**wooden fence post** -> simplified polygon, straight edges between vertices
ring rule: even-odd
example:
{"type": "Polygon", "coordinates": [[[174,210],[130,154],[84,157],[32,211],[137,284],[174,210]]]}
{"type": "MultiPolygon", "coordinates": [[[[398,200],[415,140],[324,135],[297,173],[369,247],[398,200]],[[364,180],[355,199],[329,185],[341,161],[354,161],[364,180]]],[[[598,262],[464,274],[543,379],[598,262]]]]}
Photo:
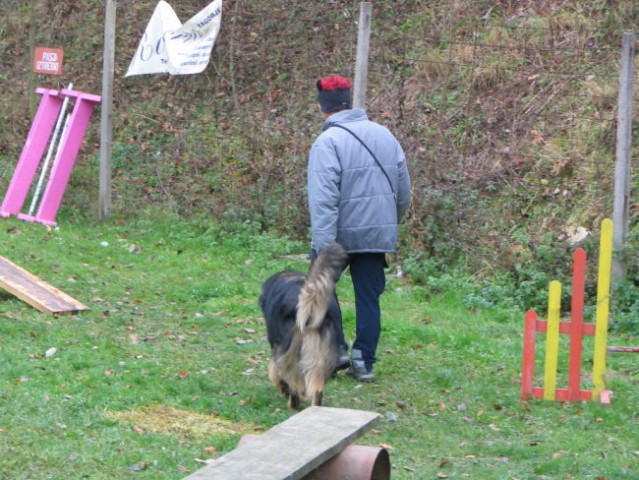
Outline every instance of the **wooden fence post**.
{"type": "Polygon", "coordinates": [[[357,49],[356,66],[354,81],[353,108],[365,108],[367,84],[368,60],[370,38],[372,7],[371,2],[362,2],[360,6],[360,11],[358,35],[357,49]]]}
{"type": "Polygon", "coordinates": [[[632,122],[633,94],[634,61],[635,53],[635,35],[631,33],[623,33],[622,43],[620,87],[618,99],[618,118],[616,152],[613,218],[614,233],[613,238],[613,243],[615,255],[613,261],[613,279],[624,279],[626,275],[626,263],[623,250],[629,223],[629,199],[630,195],[632,122]]]}
{"type": "Polygon", "coordinates": [[[111,206],[112,131],[112,99],[114,68],[116,20],[116,0],[106,0],[105,10],[104,47],[103,70],[101,125],[100,162],[99,193],[99,219],[104,220],[110,216],[111,206]]]}

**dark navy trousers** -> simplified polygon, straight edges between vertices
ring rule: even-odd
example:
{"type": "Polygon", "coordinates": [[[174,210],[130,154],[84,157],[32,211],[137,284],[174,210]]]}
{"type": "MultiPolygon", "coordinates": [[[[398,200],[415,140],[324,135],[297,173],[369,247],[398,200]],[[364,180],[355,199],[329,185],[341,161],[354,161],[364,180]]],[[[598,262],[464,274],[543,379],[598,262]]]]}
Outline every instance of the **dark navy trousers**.
{"type": "MultiPolygon", "coordinates": [[[[381,331],[381,320],[380,297],[385,288],[385,274],[384,270],[386,266],[385,253],[357,253],[349,254],[348,263],[354,290],[356,315],[356,336],[351,349],[361,351],[363,360],[370,372],[376,360],[376,353],[381,331]]],[[[340,342],[343,346],[347,347],[343,332],[340,330],[340,342]]]]}

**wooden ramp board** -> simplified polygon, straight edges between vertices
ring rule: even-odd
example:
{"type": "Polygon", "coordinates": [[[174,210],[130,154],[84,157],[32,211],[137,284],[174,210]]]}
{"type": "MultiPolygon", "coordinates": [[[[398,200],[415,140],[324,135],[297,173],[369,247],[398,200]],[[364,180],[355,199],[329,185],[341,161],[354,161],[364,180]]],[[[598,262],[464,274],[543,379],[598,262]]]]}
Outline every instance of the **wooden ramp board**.
{"type": "Polygon", "coordinates": [[[379,421],[380,415],[374,412],[328,407],[309,407],[251,441],[246,443],[189,476],[184,480],[298,480],[318,467],[337,454],[379,421]]]}
{"type": "Polygon", "coordinates": [[[1,287],[37,309],[45,313],[59,314],[66,313],[75,313],[82,310],[88,310],[89,308],[71,297],[15,264],[5,258],[0,256],[0,287],[1,287]]]}

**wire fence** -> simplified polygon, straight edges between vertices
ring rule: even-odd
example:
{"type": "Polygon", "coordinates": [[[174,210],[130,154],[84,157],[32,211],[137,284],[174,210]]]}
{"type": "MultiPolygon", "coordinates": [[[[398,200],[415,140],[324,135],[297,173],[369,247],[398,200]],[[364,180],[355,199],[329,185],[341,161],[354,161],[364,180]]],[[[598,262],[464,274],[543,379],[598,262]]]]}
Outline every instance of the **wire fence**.
{"type": "MultiPolygon", "coordinates": [[[[585,222],[595,226],[611,207],[621,32],[634,25],[637,14],[619,5],[605,15],[567,2],[432,2],[418,0],[373,4],[367,103],[369,115],[395,132],[404,145],[412,172],[416,195],[410,225],[420,243],[431,247],[435,237],[468,243],[477,229],[503,231],[533,213],[565,223],[585,222]],[[507,205],[488,204],[509,189],[517,192],[507,205]],[[501,212],[496,220],[490,208],[501,212]]],[[[115,153],[126,152],[116,165],[133,163],[135,158],[152,158],[147,169],[115,176],[116,188],[126,204],[133,202],[129,195],[145,195],[162,186],[158,198],[172,197],[175,204],[229,211],[234,201],[243,209],[270,218],[270,223],[292,223],[302,235],[307,226],[303,186],[307,150],[322,124],[315,105],[314,80],[329,73],[354,74],[360,0],[324,1],[320,10],[314,2],[225,0],[221,30],[207,71],[193,77],[123,77],[156,2],[125,0],[118,2],[114,120],[115,153]],[[178,195],[190,171],[194,176],[187,184],[217,183],[178,195]],[[158,139],[175,138],[172,145],[157,153],[158,139]],[[213,199],[195,193],[209,190],[213,199]],[[145,186],[130,191],[129,184],[145,186]]],[[[101,43],[98,1],[95,11],[79,9],[74,2],[46,2],[40,15],[53,23],[39,31],[40,41],[62,43],[65,49],[65,68],[74,83],[87,91],[100,91],[101,57],[86,55],[86,42],[101,43]],[[84,25],[82,34],[66,33],[61,24],[84,25]]],[[[25,26],[7,15],[2,22],[4,63],[23,59],[19,49],[28,44],[25,26]]],[[[204,7],[208,0],[186,0],[173,5],[182,22],[204,7]]],[[[0,148],[13,149],[20,131],[1,134],[0,148]]]]}

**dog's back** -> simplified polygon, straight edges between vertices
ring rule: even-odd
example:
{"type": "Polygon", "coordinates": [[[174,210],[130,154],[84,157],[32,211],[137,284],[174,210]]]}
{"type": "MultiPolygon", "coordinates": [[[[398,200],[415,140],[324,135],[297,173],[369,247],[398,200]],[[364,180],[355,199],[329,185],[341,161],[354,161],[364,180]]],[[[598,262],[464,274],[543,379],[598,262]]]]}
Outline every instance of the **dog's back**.
{"type": "Polygon", "coordinates": [[[259,302],[265,316],[268,338],[272,352],[269,376],[273,382],[289,400],[289,407],[297,407],[300,400],[310,396],[314,406],[320,404],[325,381],[333,374],[337,357],[339,310],[335,294],[335,283],[339,278],[347,255],[339,244],[333,244],[319,252],[316,260],[312,263],[308,276],[296,271],[286,271],[275,274],[264,283],[259,302]]]}
{"type": "Polygon", "coordinates": [[[272,349],[282,352],[288,350],[293,336],[297,312],[298,297],[307,277],[300,271],[290,270],[276,273],[267,280],[263,285],[259,303],[265,317],[268,339],[272,349]]]}

